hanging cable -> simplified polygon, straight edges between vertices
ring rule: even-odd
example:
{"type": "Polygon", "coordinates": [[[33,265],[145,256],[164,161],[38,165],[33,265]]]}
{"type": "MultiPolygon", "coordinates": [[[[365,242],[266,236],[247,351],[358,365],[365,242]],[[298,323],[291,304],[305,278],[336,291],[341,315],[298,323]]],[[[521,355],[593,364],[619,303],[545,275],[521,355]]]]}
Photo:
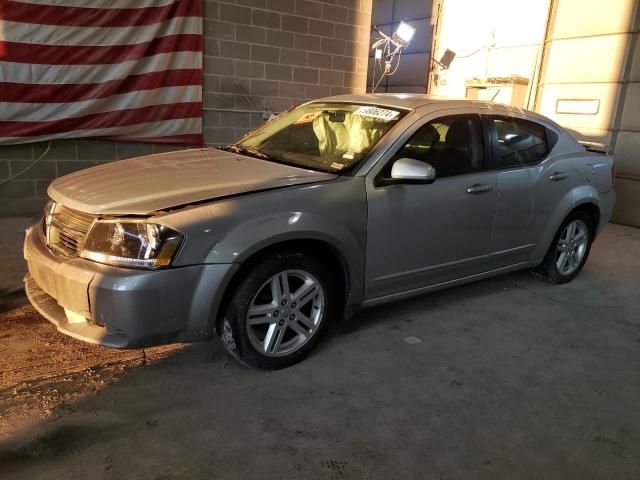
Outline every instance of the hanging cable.
{"type": "Polygon", "coordinates": [[[394,75],[397,71],[399,67],[401,58],[402,50],[407,47],[416,29],[404,22],[400,22],[398,27],[392,36],[387,35],[374,25],[371,30],[379,35],[372,44],[371,49],[377,52],[379,49],[380,55],[376,54],[374,58],[372,73],[372,88],[371,93],[374,93],[384,78],[394,75]],[[380,77],[377,82],[375,77],[377,68],[377,62],[379,62],[381,72],[380,77]]]}
{"type": "Polygon", "coordinates": [[[49,141],[47,146],[43,153],[29,165],[17,173],[5,179],[0,180],[0,186],[1,186],[15,179],[30,169],[42,160],[46,155],[49,151],[51,146],[51,141],[49,141]]]}

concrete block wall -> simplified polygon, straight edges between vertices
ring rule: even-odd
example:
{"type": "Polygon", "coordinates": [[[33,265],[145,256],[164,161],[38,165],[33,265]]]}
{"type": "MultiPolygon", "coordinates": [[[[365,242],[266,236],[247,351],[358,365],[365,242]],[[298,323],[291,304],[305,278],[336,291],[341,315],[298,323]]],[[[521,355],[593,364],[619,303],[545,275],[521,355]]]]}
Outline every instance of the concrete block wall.
{"type": "Polygon", "coordinates": [[[615,185],[617,199],[612,218],[612,222],[636,226],[640,226],[640,159],[637,152],[640,141],[640,62],[639,34],[640,24],[640,0],[616,0],[608,3],[605,10],[599,0],[555,0],[552,8],[549,38],[545,45],[545,61],[538,93],[539,99],[536,110],[550,117],[573,132],[577,138],[610,144],[614,149],[617,176],[615,185]],[[558,99],[577,99],[598,99],[599,105],[597,113],[591,115],[558,113],[556,109],[558,99]]]}
{"type": "Polygon", "coordinates": [[[265,113],[283,111],[306,100],[332,95],[365,91],[371,8],[371,0],[230,0],[224,1],[206,0],[205,7],[204,106],[205,143],[215,146],[231,142],[262,122],[265,113]]]}
{"type": "Polygon", "coordinates": [[[619,121],[613,133],[612,143],[614,147],[617,175],[616,184],[617,202],[612,220],[618,223],[640,227],[640,32],[640,2],[636,2],[635,22],[633,26],[628,47],[627,68],[624,75],[618,108],[619,121]]]}
{"type": "Polygon", "coordinates": [[[48,142],[4,146],[0,146],[0,216],[8,216],[21,215],[28,216],[40,214],[46,201],[46,190],[50,182],[55,178],[75,171],[111,161],[185,148],[183,146],[118,142],[61,140],[48,142]],[[12,177],[41,157],[40,161],[13,180],[3,184],[3,180],[12,177]]]}
{"type": "MultiPolygon", "coordinates": [[[[365,88],[371,7],[371,0],[203,0],[205,4],[203,66],[205,74],[203,89],[204,110],[203,123],[206,144],[213,146],[228,144],[263,122],[263,112],[279,112],[308,99],[345,93],[363,92],[365,88]]],[[[101,163],[185,147],[179,146],[85,140],[53,141],[41,161],[14,180],[2,182],[22,170],[45,152],[48,142],[8,146],[0,146],[0,215],[39,215],[46,201],[46,189],[51,180],[59,176],[101,163]]]]}

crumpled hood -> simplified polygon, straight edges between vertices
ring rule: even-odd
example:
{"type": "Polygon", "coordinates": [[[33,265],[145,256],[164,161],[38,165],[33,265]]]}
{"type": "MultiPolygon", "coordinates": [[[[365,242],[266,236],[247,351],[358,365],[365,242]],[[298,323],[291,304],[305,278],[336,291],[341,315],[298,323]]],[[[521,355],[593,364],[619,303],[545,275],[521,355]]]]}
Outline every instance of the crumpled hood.
{"type": "Polygon", "coordinates": [[[48,195],[59,203],[76,210],[94,214],[145,214],[180,205],[266,189],[324,181],[335,179],[336,175],[288,166],[215,149],[202,149],[184,150],[140,157],[101,165],[67,175],[54,180],[48,188],[48,195]]]}

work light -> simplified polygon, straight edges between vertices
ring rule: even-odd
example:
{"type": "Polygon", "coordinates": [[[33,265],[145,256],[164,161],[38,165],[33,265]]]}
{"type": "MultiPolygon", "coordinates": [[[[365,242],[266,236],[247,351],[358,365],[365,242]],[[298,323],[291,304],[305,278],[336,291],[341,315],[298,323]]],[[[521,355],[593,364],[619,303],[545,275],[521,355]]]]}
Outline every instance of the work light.
{"type": "Polygon", "coordinates": [[[409,44],[413,37],[415,33],[416,29],[407,23],[402,20],[394,32],[394,37],[397,42],[401,44],[403,48],[409,44]]]}

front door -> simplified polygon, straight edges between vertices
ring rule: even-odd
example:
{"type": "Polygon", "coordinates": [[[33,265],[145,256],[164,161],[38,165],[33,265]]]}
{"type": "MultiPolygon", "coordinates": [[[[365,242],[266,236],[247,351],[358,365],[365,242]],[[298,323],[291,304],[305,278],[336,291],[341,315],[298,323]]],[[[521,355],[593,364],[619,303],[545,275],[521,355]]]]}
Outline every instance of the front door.
{"type": "Polygon", "coordinates": [[[366,269],[366,298],[371,299],[440,283],[481,272],[486,268],[497,204],[496,174],[492,171],[484,171],[485,139],[488,135],[483,129],[478,114],[465,114],[442,117],[427,121],[416,127],[402,147],[392,154],[379,172],[375,173],[375,180],[367,183],[368,215],[366,269]],[[400,158],[413,158],[430,164],[436,169],[436,180],[430,184],[399,184],[385,185],[384,178],[389,177],[393,162],[400,158]]]}

